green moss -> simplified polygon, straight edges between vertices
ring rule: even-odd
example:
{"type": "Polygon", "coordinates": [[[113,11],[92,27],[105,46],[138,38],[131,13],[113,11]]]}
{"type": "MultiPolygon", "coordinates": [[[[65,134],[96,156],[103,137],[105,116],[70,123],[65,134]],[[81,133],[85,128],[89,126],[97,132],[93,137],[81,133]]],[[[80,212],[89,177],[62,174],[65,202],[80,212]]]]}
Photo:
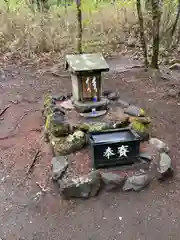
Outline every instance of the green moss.
{"type": "Polygon", "coordinates": [[[83,132],[77,131],[76,134],[77,132],[76,136],[72,135],[68,135],[67,137],[55,137],[51,135],[50,138],[52,140],[50,140],[54,149],[55,154],[58,155],[67,155],[71,153],[75,152],[79,150],[84,146],[86,142],[85,135],[84,136],[83,132]]]}
{"type": "Polygon", "coordinates": [[[90,124],[89,131],[90,132],[100,132],[105,130],[109,128],[109,125],[106,123],[96,123],[91,125],[90,124]]]}
{"type": "Polygon", "coordinates": [[[48,131],[50,128],[50,123],[52,115],[53,114],[49,114],[48,116],[47,114],[45,125],[45,131],[48,131]]]}
{"type": "Polygon", "coordinates": [[[140,116],[145,116],[145,112],[141,107],[140,110],[140,116]]]}
{"type": "Polygon", "coordinates": [[[52,104],[52,97],[48,95],[46,95],[44,101],[44,107],[46,107],[52,104]]]}
{"type": "Polygon", "coordinates": [[[144,132],[145,131],[145,127],[143,123],[141,123],[136,120],[134,120],[131,125],[131,126],[135,131],[140,132],[144,132]]]}

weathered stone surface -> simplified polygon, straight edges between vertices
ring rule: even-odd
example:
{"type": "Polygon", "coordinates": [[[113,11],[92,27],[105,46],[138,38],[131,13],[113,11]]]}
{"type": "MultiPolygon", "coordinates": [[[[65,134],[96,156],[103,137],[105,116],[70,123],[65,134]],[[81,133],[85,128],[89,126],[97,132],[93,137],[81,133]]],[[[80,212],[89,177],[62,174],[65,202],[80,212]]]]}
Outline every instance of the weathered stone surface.
{"type": "Polygon", "coordinates": [[[68,166],[68,164],[67,157],[63,156],[56,156],[58,157],[53,157],[51,162],[52,166],[52,178],[53,180],[57,180],[61,178],[63,173],[65,172],[68,166]]]}
{"type": "Polygon", "coordinates": [[[76,198],[87,198],[96,196],[100,188],[101,182],[101,176],[99,172],[100,171],[92,171],[92,172],[85,176],[69,180],[59,181],[60,187],[60,191],[62,195],[65,199],[76,198]]]}
{"type": "Polygon", "coordinates": [[[171,162],[172,162],[170,157],[166,153],[162,152],[161,154],[160,152],[160,161],[159,172],[161,173],[165,173],[170,167],[171,169],[171,162]]]}
{"type": "Polygon", "coordinates": [[[63,109],[67,110],[71,110],[75,108],[74,107],[71,100],[69,98],[68,100],[61,102],[60,105],[63,109]]]}
{"type": "Polygon", "coordinates": [[[140,152],[139,155],[140,158],[150,161],[153,159],[152,154],[151,152],[140,152]]]}
{"type": "Polygon", "coordinates": [[[108,99],[114,101],[118,99],[119,97],[117,93],[113,92],[111,93],[107,96],[108,99]]]}
{"type": "Polygon", "coordinates": [[[139,175],[135,175],[133,176],[128,178],[125,183],[123,187],[123,190],[126,191],[134,190],[135,191],[139,191],[146,187],[147,186],[148,186],[151,180],[149,176],[146,174],[141,174],[139,175]]]}
{"type": "Polygon", "coordinates": [[[164,181],[164,180],[173,176],[173,172],[172,161],[168,154],[164,152],[163,152],[161,153],[160,154],[160,158],[159,165],[157,169],[158,173],[159,173],[158,175],[158,179],[162,181],[164,181]]]}
{"type": "Polygon", "coordinates": [[[131,105],[127,107],[124,111],[124,113],[131,115],[129,116],[144,117],[145,115],[145,113],[143,109],[133,105],[131,105]]]}
{"type": "Polygon", "coordinates": [[[149,141],[150,145],[151,144],[157,149],[161,152],[165,152],[168,153],[169,152],[169,148],[167,144],[166,144],[162,141],[156,138],[151,138],[149,141]]]}
{"type": "Polygon", "coordinates": [[[80,131],[76,131],[72,134],[67,135],[69,136],[63,137],[59,137],[59,138],[51,136],[51,140],[50,141],[54,149],[54,152],[56,156],[61,155],[67,155],[74,152],[79,150],[82,149],[86,142],[86,140],[84,132],[80,131]]]}
{"type": "Polygon", "coordinates": [[[102,181],[105,185],[105,190],[108,191],[115,190],[120,188],[123,187],[124,184],[126,179],[126,176],[121,176],[121,175],[110,172],[101,172],[101,177],[102,181]]]}
{"type": "Polygon", "coordinates": [[[180,70],[180,63],[175,63],[168,68],[171,70],[180,70]]]}
{"type": "Polygon", "coordinates": [[[117,102],[118,105],[123,108],[127,108],[130,104],[127,102],[120,99],[118,99],[117,102]]]}

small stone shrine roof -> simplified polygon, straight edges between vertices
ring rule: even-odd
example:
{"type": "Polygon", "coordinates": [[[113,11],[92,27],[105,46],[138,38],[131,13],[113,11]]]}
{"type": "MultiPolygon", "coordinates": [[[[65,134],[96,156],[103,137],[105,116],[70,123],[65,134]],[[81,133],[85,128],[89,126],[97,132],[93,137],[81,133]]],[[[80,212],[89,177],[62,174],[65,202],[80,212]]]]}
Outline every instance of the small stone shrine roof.
{"type": "Polygon", "coordinates": [[[109,71],[109,67],[101,53],[94,53],[92,54],[86,54],[70,55],[66,55],[66,69],[71,68],[69,69],[73,72],[77,72],[94,71],[109,71]]]}

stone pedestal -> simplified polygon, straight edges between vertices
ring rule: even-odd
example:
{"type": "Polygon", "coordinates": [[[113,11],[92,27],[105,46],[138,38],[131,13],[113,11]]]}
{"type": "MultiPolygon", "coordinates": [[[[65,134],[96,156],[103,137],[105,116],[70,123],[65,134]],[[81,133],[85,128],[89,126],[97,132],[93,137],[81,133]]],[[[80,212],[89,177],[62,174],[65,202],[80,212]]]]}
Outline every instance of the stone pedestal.
{"type": "Polygon", "coordinates": [[[101,98],[100,101],[95,102],[89,101],[83,102],[72,99],[72,102],[74,106],[78,112],[83,113],[91,112],[93,108],[97,111],[106,110],[107,110],[107,106],[109,101],[107,99],[103,98],[101,98]]]}

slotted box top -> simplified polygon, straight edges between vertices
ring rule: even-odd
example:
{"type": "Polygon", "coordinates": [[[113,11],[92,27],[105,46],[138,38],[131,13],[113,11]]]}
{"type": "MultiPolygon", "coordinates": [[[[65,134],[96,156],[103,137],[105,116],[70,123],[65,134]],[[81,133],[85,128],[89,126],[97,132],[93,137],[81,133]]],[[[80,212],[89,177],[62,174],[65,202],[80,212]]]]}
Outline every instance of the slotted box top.
{"type": "Polygon", "coordinates": [[[73,72],[99,71],[109,71],[109,67],[101,53],[94,53],[92,54],[87,54],[71,55],[67,55],[66,58],[66,69],[71,68],[69,69],[73,72]]]}

